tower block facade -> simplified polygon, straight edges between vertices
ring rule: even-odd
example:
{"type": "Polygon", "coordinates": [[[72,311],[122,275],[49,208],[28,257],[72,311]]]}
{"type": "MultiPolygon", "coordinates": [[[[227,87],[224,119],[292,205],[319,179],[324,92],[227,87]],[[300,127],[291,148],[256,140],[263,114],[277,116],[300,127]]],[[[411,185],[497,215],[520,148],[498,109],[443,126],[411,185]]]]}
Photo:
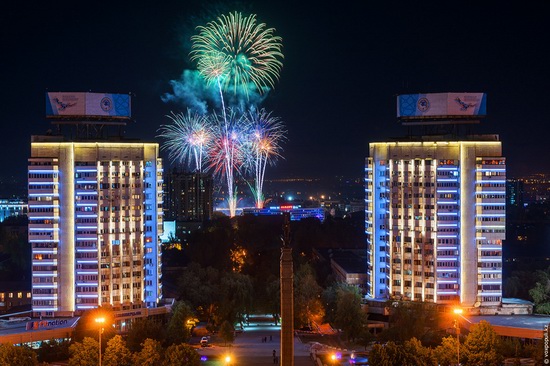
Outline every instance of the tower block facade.
{"type": "Polygon", "coordinates": [[[161,280],[161,256],[159,236],[162,232],[162,171],[158,144],[135,142],[63,142],[51,137],[33,136],[28,169],[29,213],[29,241],[32,248],[32,279],[33,312],[36,317],[72,316],[76,312],[109,304],[116,310],[135,309],[145,307],[155,307],[162,296],[161,280]]]}
{"type": "Polygon", "coordinates": [[[497,306],[502,301],[502,242],[505,237],[505,206],[506,166],[501,144],[496,135],[478,135],[454,141],[420,138],[416,141],[376,142],[369,145],[369,156],[366,161],[365,175],[366,187],[366,228],[368,260],[368,296],[375,298],[393,298],[405,300],[455,304],[459,303],[464,306],[497,306]]]}

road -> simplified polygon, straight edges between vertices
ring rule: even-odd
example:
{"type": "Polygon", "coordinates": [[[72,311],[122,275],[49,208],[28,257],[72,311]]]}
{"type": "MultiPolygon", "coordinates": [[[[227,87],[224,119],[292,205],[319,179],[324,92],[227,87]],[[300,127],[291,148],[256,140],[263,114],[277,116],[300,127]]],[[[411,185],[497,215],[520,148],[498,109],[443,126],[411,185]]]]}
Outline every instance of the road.
{"type": "MultiPolygon", "coordinates": [[[[212,346],[200,349],[199,353],[207,359],[202,363],[206,366],[213,366],[226,365],[224,359],[227,354],[231,357],[230,366],[242,366],[273,365],[273,350],[275,350],[280,363],[280,326],[274,326],[270,319],[259,317],[251,317],[249,325],[245,327],[243,332],[238,334],[232,345],[225,346],[222,342],[218,342],[213,338],[214,342],[212,346]],[[264,337],[268,340],[265,342],[261,341],[264,337]]],[[[294,366],[313,366],[314,364],[310,357],[309,350],[309,346],[301,343],[299,339],[295,336],[294,349],[294,366]]]]}

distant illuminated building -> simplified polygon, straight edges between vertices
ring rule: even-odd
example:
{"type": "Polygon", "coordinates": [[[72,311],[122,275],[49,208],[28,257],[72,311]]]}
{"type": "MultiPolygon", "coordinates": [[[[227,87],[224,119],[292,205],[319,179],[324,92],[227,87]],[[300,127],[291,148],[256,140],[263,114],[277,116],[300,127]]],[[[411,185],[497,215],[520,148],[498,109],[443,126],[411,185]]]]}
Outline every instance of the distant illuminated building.
{"type": "Polygon", "coordinates": [[[321,207],[313,208],[303,208],[298,205],[283,205],[279,206],[274,206],[266,207],[262,209],[256,208],[243,208],[242,213],[243,215],[266,216],[276,216],[280,215],[282,216],[284,212],[290,212],[290,221],[298,221],[302,219],[311,217],[316,218],[323,222],[325,217],[325,209],[321,207]]]}
{"type": "Polygon", "coordinates": [[[27,204],[25,201],[17,199],[0,199],[0,222],[3,222],[7,217],[23,215],[27,215],[27,204]]]}
{"type": "Polygon", "coordinates": [[[511,179],[507,181],[506,189],[507,187],[507,203],[509,206],[522,207],[524,200],[524,181],[515,179],[511,179]]]}
{"type": "MultiPolygon", "coordinates": [[[[399,141],[370,143],[365,175],[366,185],[367,294],[374,298],[399,298],[405,300],[445,303],[459,303],[465,306],[498,306],[502,299],[502,242],[505,238],[506,174],[505,159],[502,155],[502,146],[496,135],[479,135],[456,138],[424,135],[399,141]]],[[[448,102],[452,104],[457,98],[453,98],[448,102]]]]}
{"type": "Polygon", "coordinates": [[[211,175],[202,173],[176,172],[175,171],[166,175],[166,195],[165,200],[166,218],[178,221],[176,222],[196,221],[203,221],[211,219],[213,208],[213,181],[211,175]]]}

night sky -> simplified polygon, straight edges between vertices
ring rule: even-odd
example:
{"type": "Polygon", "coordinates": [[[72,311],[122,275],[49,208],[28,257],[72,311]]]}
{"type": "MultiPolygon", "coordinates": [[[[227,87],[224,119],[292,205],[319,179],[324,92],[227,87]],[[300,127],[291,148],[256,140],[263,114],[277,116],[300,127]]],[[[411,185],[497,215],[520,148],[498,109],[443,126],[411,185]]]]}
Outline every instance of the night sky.
{"type": "Polygon", "coordinates": [[[161,96],[172,91],[170,81],[179,79],[183,70],[195,68],[189,61],[189,38],[198,24],[205,24],[216,9],[235,10],[257,14],[257,19],[274,28],[283,39],[284,64],[279,80],[262,105],[285,122],[289,140],[284,146],[285,159],[267,172],[266,179],[288,177],[362,176],[369,143],[403,135],[407,132],[396,121],[396,95],[403,93],[446,92],[486,92],[488,115],[476,132],[500,134],[508,164],[508,177],[550,171],[550,134],[548,109],[550,105],[550,30],[548,26],[549,6],[542,3],[521,2],[521,7],[495,6],[481,2],[416,2],[358,1],[323,4],[317,1],[250,1],[237,4],[182,0],[147,2],[77,2],[54,1],[7,2],[0,12],[0,68],[1,72],[0,107],[4,153],[0,155],[2,177],[13,176],[24,181],[32,134],[43,134],[50,126],[45,117],[45,91],[79,91],[131,93],[134,122],[127,127],[126,136],[161,142],[156,136],[160,125],[168,123],[167,113],[185,111],[185,105],[162,102],[161,96]]]}

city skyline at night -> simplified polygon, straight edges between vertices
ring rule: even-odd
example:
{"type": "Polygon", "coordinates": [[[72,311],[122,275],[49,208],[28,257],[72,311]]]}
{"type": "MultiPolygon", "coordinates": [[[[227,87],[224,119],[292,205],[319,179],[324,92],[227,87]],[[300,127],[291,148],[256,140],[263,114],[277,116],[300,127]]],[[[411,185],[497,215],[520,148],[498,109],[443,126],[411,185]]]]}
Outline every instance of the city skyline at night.
{"type": "Polygon", "coordinates": [[[548,97],[547,57],[540,55],[538,45],[547,43],[548,34],[543,27],[546,4],[530,5],[519,8],[494,8],[487,4],[477,4],[465,14],[451,4],[401,4],[397,6],[354,4],[338,7],[309,2],[287,6],[283,3],[265,4],[257,1],[217,4],[194,1],[184,3],[170,2],[154,8],[114,2],[109,7],[59,6],[40,4],[27,8],[9,4],[2,16],[1,42],[6,51],[0,61],[3,70],[2,111],[5,133],[11,137],[4,147],[11,152],[1,157],[5,171],[0,178],[24,180],[31,135],[44,133],[52,127],[45,117],[44,93],[50,91],[92,91],[132,94],[132,122],[126,127],[126,136],[161,143],[157,128],[169,122],[168,114],[186,111],[186,103],[169,101],[186,70],[195,67],[188,59],[195,27],[216,14],[237,10],[245,14],[255,14],[282,38],[284,58],[279,80],[267,94],[262,104],[280,118],[288,128],[288,139],[283,146],[282,159],[266,173],[266,179],[289,177],[327,177],[336,175],[361,177],[369,142],[402,136],[408,131],[396,121],[396,95],[406,93],[460,91],[487,93],[487,118],[473,130],[500,134],[510,176],[549,171],[548,162],[537,160],[548,153],[545,130],[545,102],[548,97]]]}

